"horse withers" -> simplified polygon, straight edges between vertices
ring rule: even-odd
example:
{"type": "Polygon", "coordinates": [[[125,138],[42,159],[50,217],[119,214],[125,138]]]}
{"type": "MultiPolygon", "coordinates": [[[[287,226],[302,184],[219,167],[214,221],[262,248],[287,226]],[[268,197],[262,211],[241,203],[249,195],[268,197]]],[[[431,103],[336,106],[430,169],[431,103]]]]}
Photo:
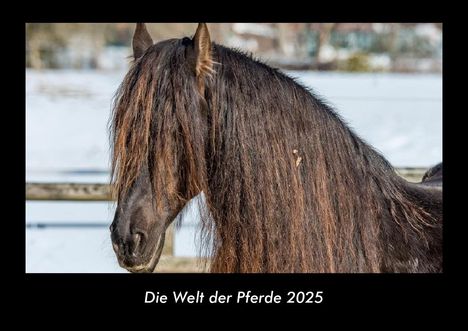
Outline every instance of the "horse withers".
{"type": "Polygon", "coordinates": [[[433,186],[442,188],[443,178],[443,168],[442,163],[440,163],[436,165],[427,170],[425,174],[423,176],[421,183],[425,185],[433,186]]]}

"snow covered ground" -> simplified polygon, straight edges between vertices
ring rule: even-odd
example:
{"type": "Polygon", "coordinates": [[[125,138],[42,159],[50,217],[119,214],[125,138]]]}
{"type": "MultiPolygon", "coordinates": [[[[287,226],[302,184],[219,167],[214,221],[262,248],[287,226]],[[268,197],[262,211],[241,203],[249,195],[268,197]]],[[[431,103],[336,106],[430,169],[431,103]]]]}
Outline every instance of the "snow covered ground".
{"type": "MultiPolygon", "coordinates": [[[[108,140],[108,124],[112,98],[125,73],[121,71],[80,71],[66,70],[40,71],[26,70],[26,182],[39,181],[108,182],[109,147],[108,140]]],[[[382,152],[394,166],[418,166],[427,167],[442,161],[442,79],[440,75],[321,73],[314,72],[289,72],[331,104],[355,131],[369,143],[382,152]]],[[[107,226],[88,228],[26,228],[26,272],[121,272],[112,251],[107,226]]],[[[26,202],[26,222],[32,224],[39,222],[96,222],[102,224],[110,224],[113,213],[113,205],[106,203],[48,202],[26,202]]],[[[180,256],[194,256],[194,211],[183,221],[186,225],[175,235],[175,253],[180,256]]]]}

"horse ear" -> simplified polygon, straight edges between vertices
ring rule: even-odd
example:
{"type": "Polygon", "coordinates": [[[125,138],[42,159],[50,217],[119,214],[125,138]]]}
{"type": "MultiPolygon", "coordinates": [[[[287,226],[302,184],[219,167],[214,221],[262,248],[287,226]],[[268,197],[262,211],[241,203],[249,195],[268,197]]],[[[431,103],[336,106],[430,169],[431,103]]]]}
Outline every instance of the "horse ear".
{"type": "Polygon", "coordinates": [[[196,60],[195,65],[195,69],[197,77],[213,73],[213,61],[211,52],[212,48],[211,44],[210,35],[206,23],[199,23],[195,34],[193,40],[195,51],[196,60]]]}
{"type": "Polygon", "coordinates": [[[140,58],[143,54],[149,47],[153,45],[153,42],[151,37],[146,28],[146,25],[143,23],[137,23],[133,38],[133,51],[134,59],[136,59],[140,58]]]}

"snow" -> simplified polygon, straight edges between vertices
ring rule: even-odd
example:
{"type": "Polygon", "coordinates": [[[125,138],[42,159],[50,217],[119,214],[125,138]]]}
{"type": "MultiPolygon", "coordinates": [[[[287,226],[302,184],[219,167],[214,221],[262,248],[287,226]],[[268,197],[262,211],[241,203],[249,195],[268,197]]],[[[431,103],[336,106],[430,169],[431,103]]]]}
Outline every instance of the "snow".
{"type": "MultiPolygon", "coordinates": [[[[63,181],[84,182],[108,182],[109,151],[108,128],[112,97],[124,76],[124,71],[83,71],[63,70],[45,71],[26,70],[26,181],[59,182],[63,181]]],[[[346,122],[363,138],[381,152],[394,166],[417,166],[428,167],[442,161],[442,79],[440,75],[414,74],[358,74],[303,72],[288,72],[332,105],[346,122]]],[[[77,202],[42,202],[26,201],[26,223],[72,223],[95,222],[103,226],[88,228],[26,228],[26,272],[124,272],[118,265],[111,247],[108,225],[112,222],[114,207],[112,203],[98,202],[87,203],[77,202]]],[[[197,209],[190,204],[181,229],[177,232],[174,243],[175,256],[195,256],[196,250],[197,209]]]]}
{"type": "Polygon", "coordinates": [[[441,76],[437,75],[376,74],[313,73],[295,73],[298,79],[333,106],[347,123],[353,128],[355,132],[378,150],[395,166],[430,167],[442,160],[442,83],[441,76]]]}
{"type": "Polygon", "coordinates": [[[115,255],[111,247],[111,243],[107,229],[93,228],[83,230],[54,228],[45,230],[39,229],[30,230],[26,231],[27,252],[26,261],[26,273],[113,273],[126,272],[117,263],[115,255]]]}
{"type": "Polygon", "coordinates": [[[64,70],[60,71],[35,71],[27,70],[26,77],[26,158],[27,174],[31,170],[52,170],[91,168],[107,169],[109,157],[108,126],[112,98],[125,73],[123,72],[105,71],[101,72],[64,70]]]}

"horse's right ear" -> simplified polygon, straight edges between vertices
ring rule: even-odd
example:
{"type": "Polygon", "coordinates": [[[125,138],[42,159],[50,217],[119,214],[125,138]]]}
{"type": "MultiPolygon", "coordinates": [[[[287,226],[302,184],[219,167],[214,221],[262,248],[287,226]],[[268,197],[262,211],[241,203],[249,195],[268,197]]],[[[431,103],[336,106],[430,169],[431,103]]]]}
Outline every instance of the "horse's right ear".
{"type": "Polygon", "coordinates": [[[206,23],[199,23],[195,34],[193,40],[196,56],[195,70],[197,77],[201,77],[205,75],[213,73],[213,61],[211,52],[212,48],[210,36],[206,23]]]}
{"type": "Polygon", "coordinates": [[[153,45],[153,41],[151,37],[146,28],[146,25],[143,23],[137,23],[133,38],[133,52],[134,58],[135,60],[141,57],[148,48],[153,45]]]}

